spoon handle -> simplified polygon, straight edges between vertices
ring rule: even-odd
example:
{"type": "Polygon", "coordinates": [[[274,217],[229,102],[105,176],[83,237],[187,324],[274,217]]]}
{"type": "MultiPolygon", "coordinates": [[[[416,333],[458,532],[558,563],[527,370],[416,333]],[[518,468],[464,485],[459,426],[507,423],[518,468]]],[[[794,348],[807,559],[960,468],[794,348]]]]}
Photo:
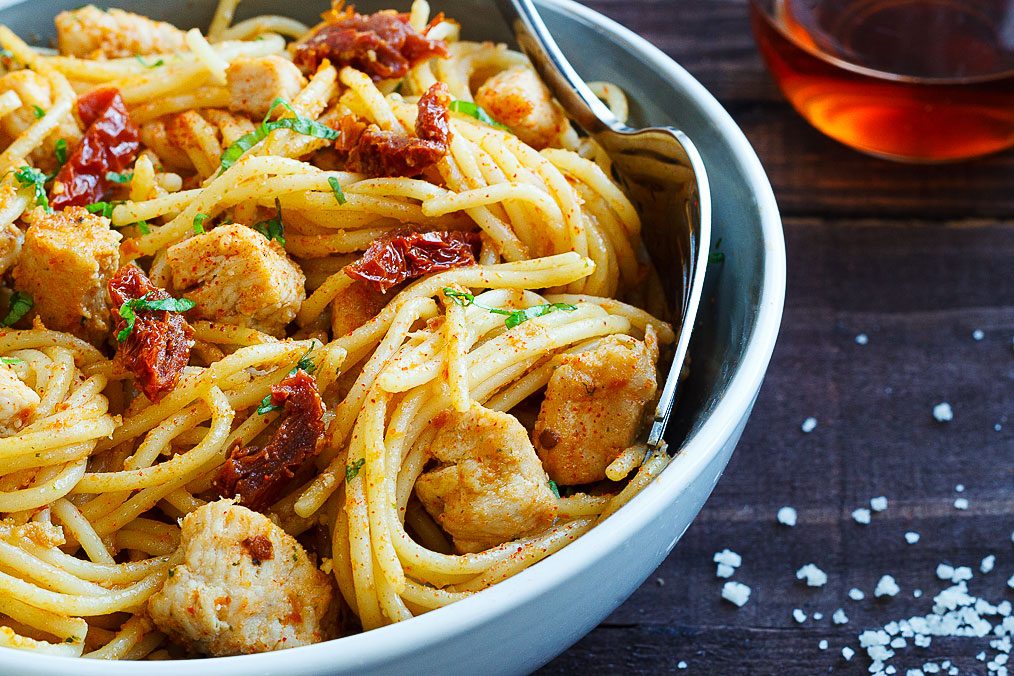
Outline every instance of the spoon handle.
{"type": "Polygon", "coordinates": [[[531,0],[497,0],[497,5],[504,19],[512,28],[521,50],[531,61],[536,71],[569,116],[587,132],[592,134],[610,129],[617,130],[624,128],[608,108],[594,94],[570,64],[549,31],[531,0]]]}

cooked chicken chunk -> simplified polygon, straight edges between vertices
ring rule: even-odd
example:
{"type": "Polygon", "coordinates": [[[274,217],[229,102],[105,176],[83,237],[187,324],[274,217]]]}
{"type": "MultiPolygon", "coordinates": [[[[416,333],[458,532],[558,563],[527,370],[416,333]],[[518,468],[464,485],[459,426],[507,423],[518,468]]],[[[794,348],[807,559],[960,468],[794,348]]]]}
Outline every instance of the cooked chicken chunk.
{"type": "Polygon", "coordinates": [[[383,294],[358,280],[338,293],[331,303],[331,324],[333,337],[337,338],[348,334],[361,326],[377,315],[387,304],[394,294],[383,294]]]}
{"type": "Polygon", "coordinates": [[[184,49],[184,33],[171,24],[152,20],[146,17],[118,9],[100,10],[91,4],[75,10],[61,12],[55,19],[59,52],[64,55],[88,58],[114,58],[172,52],[184,49]]]}
{"type": "Polygon", "coordinates": [[[41,400],[36,392],[21,381],[14,369],[9,365],[0,362],[0,437],[10,436],[22,428],[30,419],[41,400]]]}
{"type": "Polygon", "coordinates": [[[187,111],[149,121],[141,125],[140,130],[142,142],[149,148],[155,151],[164,165],[170,168],[189,172],[195,169],[202,180],[218,170],[222,151],[246,133],[254,131],[254,124],[248,119],[221,109],[205,109],[187,111]]]}
{"type": "Polygon", "coordinates": [[[190,316],[233,325],[250,327],[280,337],[285,327],[295,316],[305,298],[304,275],[276,240],[269,240],[252,228],[233,223],[216,227],[208,232],[180,242],[167,250],[167,261],[172,274],[173,288],[197,304],[190,316]]]}
{"type": "Polygon", "coordinates": [[[281,98],[289,102],[298,94],[306,82],[300,70],[290,61],[276,55],[255,58],[240,58],[231,62],[226,74],[230,98],[229,106],[230,110],[249,114],[259,119],[265,116],[276,98],[281,98]]]}
{"type": "Polygon", "coordinates": [[[221,656],[264,652],[316,643],[331,637],[322,624],[333,594],[329,578],[317,568],[301,545],[266,516],[235,504],[230,500],[220,500],[200,507],[182,520],[180,550],[183,562],[173,568],[163,587],[148,600],[148,609],[152,620],[159,630],[195,653],[221,656]]]}
{"type": "Polygon", "coordinates": [[[646,404],[655,397],[658,350],[654,334],[650,329],[644,343],[628,336],[610,336],[594,349],[562,357],[549,382],[533,435],[538,453],[551,478],[561,485],[583,484],[605,479],[605,468],[624,450],[633,444],[640,429],[646,404]]]}
{"type": "MultiPolygon", "coordinates": [[[[21,107],[0,118],[0,146],[17,137],[37,121],[39,114],[49,110],[53,103],[54,94],[50,82],[44,77],[29,69],[24,69],[8,73],[0,78],[0,91],[15,91],[22,103],[21,107]]],[[[54,148],[57,140],[64,139],[70,147],[74,146],[82,136],[72,116],[67,116],[47,138],[43,144],[32,152],[29,158],[35,166],[45,171],[53,171],[56,167],[54,148]]]]}
{"type": "Polygon", "coordinates": [[[453,539],[459,552],[477,552],[545,529],[555,521],[557,509],[554,496],[525,429],[513,416],[474,405],[465,413],[445,412],[437,422],[440,427],[428,450],[429,456],[438,463],[437,467],[422,474],[415,484],[416,494],[425,508],[453,539]]]}
{"type": "MultiPolygon", "coordinates": [[[[19,228],[13,224],[8,224],[4,227],[0,227],[0,275],[7,271],[16,261],[20,253],[23,239],[23,235],[19,228]]],[[[0,209],[3,205],[3,199],[2,195],[9,186],[0,186],[0,209]]]]}
{"type": "Polygon", "coordinates": [[[24,217],[30,225],[25,234],[21,255],[13,271],[14,287],[34,299],[34,309],[48,328],[72,333],[95,344],[105,343],[110,329],[110,316],[107,283],[119,266],[119,243],[122,235],[111,228],[107,218],[91,214],[81,207],[71,207],[59,212],[47,213],[39,206],[24,217]]]}
{"type": "Polygon", "coordinates": [[[497,74],[487,80],[475,93],[475,101],[497,121],[509,127],[521,140],[538,150],[554,144],[567,129],[567,120],[561,109],[553,100],[547,87],[529,67],[518,66],[497,74]]]}

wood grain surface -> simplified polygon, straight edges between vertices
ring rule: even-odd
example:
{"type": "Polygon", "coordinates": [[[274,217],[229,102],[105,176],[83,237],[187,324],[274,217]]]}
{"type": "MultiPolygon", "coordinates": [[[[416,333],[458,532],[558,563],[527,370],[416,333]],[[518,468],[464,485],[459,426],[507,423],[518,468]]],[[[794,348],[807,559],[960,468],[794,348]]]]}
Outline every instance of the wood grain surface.
{"type": "MultiPolygon", "coordinates": [[[[643,35],[684,66],[718,97],[745,131],[769,173],[784,217],[789,266],[788,290],[782,330],[763,390],[734,459],[704,510],[659,570],[597,629],[542,670],[545,674],[683,673],[690,674],[863,674],[869,665],[855,638],[862,630],[930,611],[932,595],[946,586],[933,575],[938,562],[971,566],[976,572],[971,591],[995,602],[1014,598],[1005,581],[1014,573],[1014,358],[1014,152],[962,164],[927,167],[899,165],[865,157],[819,135],[784,102],[764,69],[749,32],[745,0],[586,0],[589,5],[643,35]],[[712,555],[728,546],[744,557],[734,578],[753,587],[750,601],[741,610],[721,600],[712,555]],[[829,583],[817,590],[796,581],[795,570],[812,561],[829,574],[829,583]],[[881,494],[889,499],[889,508],[863,527],[850,514],[881,494]],[[894,576],[902,590],[895,598],[873,599],[873,588],[884,573],[894,576]],[[797,508],[800,522],[794,529],[777,524],[775,514],[783,504],[797,508]],[[941,424],[931,416],[935,403],[950,402],[955,419],[941,424]],[[824,619],[797,624],[791,615],[794,608],[823,613],[824,619]],[[987,576],[977,572],[981,558],[996,554],[996,569],[987,576]],[[967,511],[953,507],[958,483],[966,486],[967,511]],[[830,616],[840,606],[850,617],[846,625],[833,625],[830,616]],[[867,599],[857,602],[846,596],[852,586],[866,591],[867,599]],[[839,653],[846,644],[860,652],[849,663],[839,653]],[[819,422],[808,435],[799,426],[810,415],[819,422]],[[906,530],[922,535],[915,546],[905,543],[906,530]],[[869,337],[865,346],[854,341],[861,332],[869,337]]],[[[905,648],[891,661],[901,674],[930,660],[950,660],[965,673],[987,674],[987,666],[974,656],[988,646],[985,639],[935,639],[929,649],[905,648]]]]}

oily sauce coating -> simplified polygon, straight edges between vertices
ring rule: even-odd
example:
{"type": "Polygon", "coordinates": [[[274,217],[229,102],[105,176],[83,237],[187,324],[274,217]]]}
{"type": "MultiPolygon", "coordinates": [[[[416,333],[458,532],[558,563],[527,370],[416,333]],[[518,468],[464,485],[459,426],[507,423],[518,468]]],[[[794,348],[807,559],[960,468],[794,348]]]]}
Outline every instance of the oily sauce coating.
{"type": "Polygon", "coordinates": [[[324,433],[323,417],[324,407],[314,379],[303,370],[299,369],[271,389],[271,404],[284,407],[281,423],[269,443],[262,448],[237,446],[232,449],[215,482],[215,486],[223,497],[237,497],[249,510],[262,511],[278,499],[285,485],[305,462],[317,454],[317,442],[324,433]]]}
{"type": "MultiPolygon", "coordinates": [[[[189,363],[190,351],[194,343],[192,329],[180,312],[137,310],[134,327],[124,342],[118,343],[117,358],[125,368],[134,374],[137,387],[155,404],[174,388],[184,367],[189,363]]],[[[126,326],[126,322],[117,312],[126,301],[138,299],[147,294],[147,301],[163,300],[171,297],[166,291],[154,285],[140,269],[131,264],[120,269],[110,280],[108,286],[114,323],[114,331],[118,332],[126,326]]]]}
{"type": "Polygon", "coordinates": [[[51,203],[52,208],[59,210],[69,206],[84,206],[102,200],[108,190],[110,182],[106,175],[110,172],[121,173],[133,164],[140,146],[140,133],[138,127],[131,121],[124,102],[118,90],[114,88],[104,88],[82,95],[77,103],[79,117],[87,129],[81,141],[57,175],[51,203]]]}
{"type": "Polygon", "coordinates": [[[346,274],[354,279],[363,281],[382,293],[402,282],[434,272],[475,264],[481,242],[479,235],[473,232],[445,231],[421,232],[399,231],[374,240],[361,258],[345,267],[346,274]]]}
{"type": "Polygon", "coordinates": [[[414,137],[395,132],[382,130],[375,125],[367,125],[351,116],[344,116],[339,123],[340,135],[334,146],[348,169],[372,177],[416,177],[445,157],[449,149],[450,134],[448,109],[451,99],[447,84],[435,83],[419,100],[414,137]]]}
{"type": "Polygon", "coordinates": [[[333,10],[325,16],[325,22],[304,42],[297,47],[293,59],[294,63],[307,73],[314,72],[326,58],[337,68],[350,66],[367,74],[375,81],[404,77],[412,66],[434,56],[446,58],[449,54],[444,41],[427,39],[424,33],[417,32],[409,23],[409,15],[387,10],[370,15],[357,14],[351,6],[342,11],[333,10]]]}

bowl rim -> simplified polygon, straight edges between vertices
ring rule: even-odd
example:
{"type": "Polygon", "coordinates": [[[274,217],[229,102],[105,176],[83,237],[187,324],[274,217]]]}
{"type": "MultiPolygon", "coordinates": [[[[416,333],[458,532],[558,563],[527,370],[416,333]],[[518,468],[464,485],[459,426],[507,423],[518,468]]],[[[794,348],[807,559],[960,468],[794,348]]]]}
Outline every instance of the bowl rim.
{"type": "MultiPolygon", "coordinates": [[[[646,525],[671,503],[672,497],[688,487],[726,445],[756,398],[775,344],[781,320],[786,282],[785,249],[781,221],[772,189],[758,157],[741,129],[711,93],[681,66],[647,40],[609,18],[572,0],[535,0],[572,18],[600,28],[611,38],[683,90],[700,107],[731,150],[757,203],[762,237],[762,279],[755,323],[745,350],[726,389],[710,416],[693,432],[678,455],[661,474],[615,514],[555,554],[503,582],[463,600],[403,622],[322,643],[280,651],[240,656],[144,663],[146,675],[195,674],[213,669],[222,676],[247,676],[251,669],[288,671],[297,666],[304,671],[357,669],[385,663],[467,630],[496,615],[506,614],[549,592],[567,578],[580,574],[605,552],[621,546],[631,531],[646,525]]],[[[104,662],[0,648],[0,666],[26,674],[71,673],[92,676],[133,673],[137,662],[104,662]]],[[[28,0],[0,0],[1,10],[28,0]]]]}

